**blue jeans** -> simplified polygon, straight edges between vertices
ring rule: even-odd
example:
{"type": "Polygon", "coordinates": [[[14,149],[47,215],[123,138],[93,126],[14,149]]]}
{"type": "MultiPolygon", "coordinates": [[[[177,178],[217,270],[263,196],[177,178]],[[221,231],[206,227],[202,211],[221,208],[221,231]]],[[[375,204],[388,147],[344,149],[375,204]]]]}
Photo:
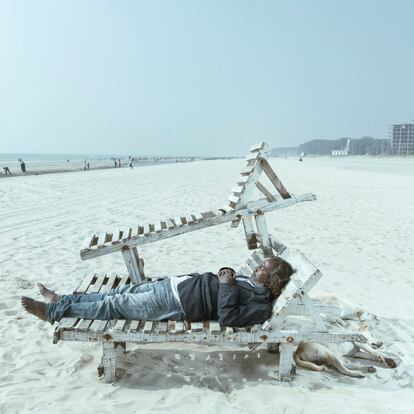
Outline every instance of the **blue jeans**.
{"type": "Polygon", "coordinates": [[[58,303],[54,304],[50,303],[46,305],[46,318],[52,323],[59,320],[63,317],[104,320],[115,319],[149,320],[180,319],[185,319],[185,315],[180,304],[175,297],[171,288],[171,284],[169,278],[164,280],[136,285],[126,285],[111,290],[107,293],[98,293],[71,295],[61,295],[58,303]]]}

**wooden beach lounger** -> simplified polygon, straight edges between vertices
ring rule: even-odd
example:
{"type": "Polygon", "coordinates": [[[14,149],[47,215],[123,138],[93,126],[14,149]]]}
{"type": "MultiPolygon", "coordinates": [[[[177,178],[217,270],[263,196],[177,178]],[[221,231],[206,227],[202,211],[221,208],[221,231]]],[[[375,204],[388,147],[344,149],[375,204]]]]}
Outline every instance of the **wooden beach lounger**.
{"type": "Polygon", "coordinates": [[[108,232],[96,233],[89,237],[81,250],[81,259],[85,260],[118,251],[122,252],[129,275],[99,274],[86,277],[74,292],[104,292],[123,284],[146,282],[143,259],[139,257],[137,246],[153,242],[203,228],[229,222],[233,228],[243,223],[248,247],[253,253],[238,273],[250,276],[254,268],[267,257],[279,255],[290,263],[296,271],[280,296],[275,300],[272,317],[262,325],[247,326],[243,328],[232,328],[219,325],[218,321],[191,323],[184,321],[151,321],[117,320],[105,321],[64,318],[56,325],[53,341],[80,341],[103,342],[102,362],[98,370],[107,384],[117,379],[117,361],[125,351],[127,343],[157,343],[164,342],[206,344],[266,344],[269,351],[280,350],[279,369],[279,379],[283,381],[291,379],[295,371],[293,353],[300,342],[310,342],[329,343],[349,341],[367,342],[363,335],[345,330],[329,330],[319,314],[335,312],[335,308],[315,305],[309,297],[308,292],[321,277],[321,273],[302,253],[287,248],[268,233],[265,217],[266,212],[286,207],[302,201],[311,201],[317,198],[312,194],[294,196],[289,194],[268,163],[265,156],[266,147],[263,143],[252,148],[246,160],[246,168],[242,171],[237,187],[233,187],[228,206],[202,213],[176,217],[158,223],[108,232]],[[298,316],[309,320],[308,328],[299,330],[289,328],[289,319],[298,316]],[[258,180],[263,171],[279,194],[273,194],[258,180]],[[250,201],[255,187],[266,196],[263,200],[250,201]]]}

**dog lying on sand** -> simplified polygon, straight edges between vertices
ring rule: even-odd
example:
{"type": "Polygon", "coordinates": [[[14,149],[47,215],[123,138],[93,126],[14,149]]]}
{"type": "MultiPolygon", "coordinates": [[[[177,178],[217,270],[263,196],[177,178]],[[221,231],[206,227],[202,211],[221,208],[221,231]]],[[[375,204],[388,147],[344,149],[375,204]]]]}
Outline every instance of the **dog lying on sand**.
{"type": "Polygon", "coordinates": [[[339,371],[341,374],[362,379],[368,373],[376,372],[375,366],[358,366],[344,363],[342,356],[362,359],[374,361],[386,368],[394,368],[398,365],[395,360],[383,354],[377,350],[382,347],[383,342],[375,338],[369,330],[370,326],[376,323],[377,317],[363,309],[355,306],[331,294],[323,292],[311,297],[313,300],[321,305],[329,305],[337,307],[340,311],[339,315],[328,314],[324,315],[325,322],[332,325],[348,326],[352,325],[356,331],[357,330],[363,334],[367,339],[367,343],[351,342],[347,342],[340,344],[336,352],[326,346],[318,343],[309,343],[301,342],[294,354],[294,359],[297,366],[315,371],[327,371],[328,367],[332,367],[339,371]]]}
{"type": "MultiPolygon", "coordinates": [[[[294,360],[298,366],[315,371],[326,371],[328,366],[332,367],[338,370],[341,374],[353,377],[360,378],[364,377],[368,373],[372,373],[376,371],[375,366],[364,366],[366,367],[345,364],[341,357],[337,356],[332,350],[325,346],[317,343],[307,343],[301,342],[294,354],[294,360]]],[[[343,356],[357,358],[374,361],[387,368],[395,368],[397,364],[394,359],[381,354],[378,350],[383,345],[382,341],[376,340],[368,330],[367,324],[362,324],[359,330],[367,339],[367,343],[351,342],[347,342],[341,345],[340,349],[343,356]]]]}
{"type": "MultiPolygon", "coordinates": [[[[376,316],[359,307],[356,307],[342,299],[328,293],[321,293],[311,298],[323,305],[333,305],[339,307],[340,311],[339,316],[326,315],[325,318],[328,323],[334,323],[342,326],[351,323],[348,321],[356,321],[358,331],[362,333],[367,339],[367,343],[351,342],[346,342],[340,345],[339,349],[342,356],[357,358],[374,361],[387,368],[394,368],[398,365],[395,360],[380,353],[378,349],[382,347],[383,342],[375,338],[369,330],[369,325],[367,322],[377,320],[376,316]]],[[[294,359],[297,365],[301,367],[316,371],[326,371],[328,366],[335,368],[342,374],[358,378],[363,378],[365,374],[375,372],[376,368],[373,366],[357,366],[344,363],[341,356],[336,355],[334,351],[323,345],[316,343],[307,343],[301,342],[294,354],[294,359]]]]}

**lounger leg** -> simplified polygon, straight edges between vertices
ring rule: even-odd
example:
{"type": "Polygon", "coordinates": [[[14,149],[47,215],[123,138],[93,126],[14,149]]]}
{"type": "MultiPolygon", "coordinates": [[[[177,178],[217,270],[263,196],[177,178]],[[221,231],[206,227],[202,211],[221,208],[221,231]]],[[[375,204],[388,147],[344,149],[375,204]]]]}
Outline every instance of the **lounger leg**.
{"type": "Polygon", "coordinates": [[[103,378],[103,383],[111,383],[115,382],[118,378],[117,367],[117,363],[120,357],[125,351],[125,343],[104,341],[103,344],[103,352],[101,365],[98,368],[98,372],[103,378]]]}
{"type": "Polygon", "coordinates": [[[290,343],[282,343],[280,346],[280,350],[279,373],[279,381],[288,381],[292,380],[294,375],[296,371],[296,366],[293,358],[293,354],[297,345],[290,343]]]}

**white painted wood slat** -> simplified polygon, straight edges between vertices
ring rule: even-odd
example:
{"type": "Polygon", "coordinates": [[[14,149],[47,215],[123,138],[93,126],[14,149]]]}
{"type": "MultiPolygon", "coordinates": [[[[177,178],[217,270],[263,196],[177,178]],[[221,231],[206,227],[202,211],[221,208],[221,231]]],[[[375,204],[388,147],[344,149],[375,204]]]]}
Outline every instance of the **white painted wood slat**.
{"type": "Polygon", "coordinates": [[[146,321],[144,326],[143,331],[145,333],[150,333],[152,331],[153,327],[153,322],[151,321],[146,321]]]}
{"type": "Polygon", "coordinates": [[[184,323],[183,321],[176,321],[175,328],[175,332],[184,332],[185,328],[184,323]]]}
{"type": "Polygon", "coordinates": [[[221,332],[220,324],[216,321],[209,321],[209,329],[210,333],[215,334],[216,334],[221,332]]]}
{"type": "Polygon", "coordinates": [[[203,323],[196,322],[192,322],[191,325],[191,332],[199,332],[203,330],[203,323]]]}

